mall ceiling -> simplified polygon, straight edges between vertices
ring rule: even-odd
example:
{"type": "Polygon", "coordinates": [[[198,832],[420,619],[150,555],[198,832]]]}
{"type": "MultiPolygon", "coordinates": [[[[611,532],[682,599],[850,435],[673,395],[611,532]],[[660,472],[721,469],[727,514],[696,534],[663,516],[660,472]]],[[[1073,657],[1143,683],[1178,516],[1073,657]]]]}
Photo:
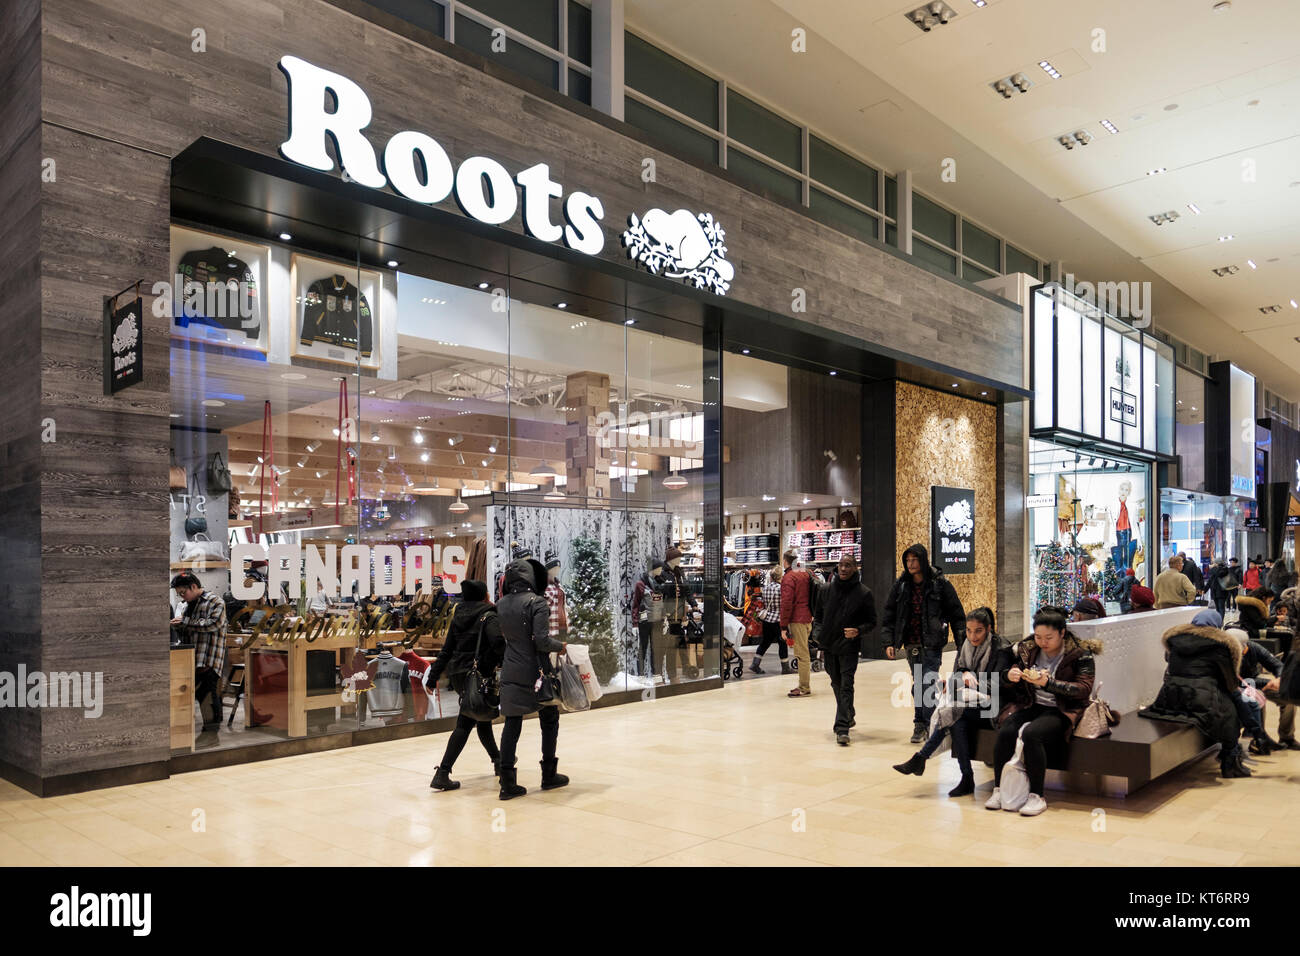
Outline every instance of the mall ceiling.
{"type": "Polygon", "coordinates": [[[1086,3],[1046,0],[947,0],[956,17],[924,33],[905,17],[920,2],[874,0],[626,0],[628,25],[889,171],[912,169],[916,187],[1041,258],[1063,261],[1067,272],[1095,281],[1151,281],[1156,323],[1204,352],[1242,364],[1291,401],[1300,398],[1300,281],[1300,53],[1300,4],[1283,0],[1092,0],[1086,3]],[[1027,91],[1004,99],[990,84],[1019,72],[1031,80],[1027,91]],[[1088,145],[1064,149],[1059,138],[1082,130],[1091,137],[1088,145]],[[791,30],[807,29],[807,53],[791,52],[791,30]],[[956,159],[956,182],[941,181],[941,162],[956,159]],[[1178,219],[1158,226],[1147,217],[1173,210],[1178,219]],[[1037,65],[1044,59],[1061,75],[1055,79],[1037,65]]]}

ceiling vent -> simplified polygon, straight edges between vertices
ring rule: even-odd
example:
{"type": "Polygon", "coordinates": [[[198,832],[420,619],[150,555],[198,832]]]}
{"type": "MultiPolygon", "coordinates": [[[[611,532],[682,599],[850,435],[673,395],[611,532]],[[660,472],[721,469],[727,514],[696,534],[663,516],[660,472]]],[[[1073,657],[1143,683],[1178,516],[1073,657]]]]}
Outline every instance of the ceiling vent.
{"type": "Polygon", "coordinates": [[[1172,210],[1152,215],[1148,217],[1152,222],[1158,226],[1168,223],[1171,223],[1179,218],[1179,212],[1172,210]]]}
{"type": "Polygon", "coordinates": [[[1213,269],[1212,271],[1216,276],[1223,277],[1234,275],[1239,271],[1239,267],[1232,265],[1228,265],[1223,267],[1213,269]]]}
{"type": "Polygon", "coordinates": [[[1271,305],[1264,307],[1260,307],[1259,311],[1264,314],[1272,314],[1281,311],[1281,305],[1271,305]]]}
{"type": "Polygon", "coordinates": [[[1011,99],[1016,92],[1025,93],[1031,88],[1033,84],[1024,73],[1019,72],[1005,78],[999,79],[989,84],[991,88],[1005,99],[1011,99]]]}
{"type": "Polygon", "coordinates": [[[957,16],[956,12],[941,0],[934,0],[932,2],[925,4],[905,14],[906,18],[918,28],[924,32],[929,33],[935,26],[947,24],[957,16]]]}

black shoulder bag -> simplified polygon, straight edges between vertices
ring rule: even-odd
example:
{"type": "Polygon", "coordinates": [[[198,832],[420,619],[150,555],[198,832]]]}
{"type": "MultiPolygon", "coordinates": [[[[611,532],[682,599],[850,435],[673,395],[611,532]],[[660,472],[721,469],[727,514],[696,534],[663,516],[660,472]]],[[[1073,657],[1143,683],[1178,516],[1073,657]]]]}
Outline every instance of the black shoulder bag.
{"type": "Polygon", "coordinates": [[[489,618],[495,616],[495,612],[485,611],[479,618],[474,659],[465,678],[464,686],[459,699],[459,711],[477,721],[490,721],[495,719],[498,714],[500,702],[499,693],[491,675],[485,676],[481,673],[479,659],[484,629],[489,618]]]}

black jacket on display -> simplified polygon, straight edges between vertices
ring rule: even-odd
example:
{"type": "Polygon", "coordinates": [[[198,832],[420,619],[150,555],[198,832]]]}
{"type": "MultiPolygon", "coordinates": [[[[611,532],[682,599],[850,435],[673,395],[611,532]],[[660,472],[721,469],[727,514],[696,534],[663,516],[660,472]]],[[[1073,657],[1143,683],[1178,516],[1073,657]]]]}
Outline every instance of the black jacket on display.
{"type": "Polygon", "coordinates": [[[196,250],[183,254],[176,269],[182,278],[183,288],[175,292],[176,299],[173,309],[176,325],[183,328],[191,324],[244,332],[246,338],[257,340],[260,336],[260,300],[251,268],[243,261],[217,246],[204,250],[196,250]],[[216,315],[208,315],[208,287],[210,283],[221,287],[216,315]],[[203,303],[200,309],[186,309],[186,300],[192,297],[192,304],[203,303]],[[193,315],[186,315],[187,311],[198,311],[193,315]]]}
{"type": "Polygon", "coordinates": [[[462,601],[457,606],[449,626],[444,644],[427,675],[427,683],[432,687],[445,671],[450,679],[453,689],[460,693],[462,680],[472,666],[479,637],[479,621],[485,617],[482,633],[482,645],[478,656],[480,673],[488,677],[501,665],[505,644],[494,605],[479,601],[462,601]]]}
{"type": "Polygon", "coordinates": [[[1138,713],[1144,717],[1194,724],[1210,739],[1218,742],[1227,750],[1234,749],[1241,732],[1241,726],[1233,696],[1238,692],[1242,650],[1239,640],[1219,629],[1188,624],[1169,629],[1162,637],[1168,663],[1162,687],[1154,703],[1138,713]]]}
{"type": "Polygon", "coordinates": [[[903,572],[891,588],[884,609],[882,621],[882,638],[885,646],[901,647],[908,639],[910,618],[912,609],[911,588],[916,586],[906,568],[906,556],[913,553],[919,559],[923,576],[921,604],[922,609],[921,642],[928,649],[941,649],[947,644],[949,627],[958,648],[965,641],[965,611],[953,586],[942,573],[931,566],[926,548],[918,543],[904,550],[902,557],[903,572]]]}
{"type": "Polygon", "coordinates": [[[563,644],[549,637],[550,608],[544,596],[548,572],[540,562],[530,559],[520,559],[511,563],[505,572],[504,585],[505,594],[497,606],[500,628],[505,644],[501,678],[501,713],[505,716],[520,716],[535,712],[544,703],[550,704],[550,699],[540,700],[534,686],[541,675],[554,673],[548,654],[563,650],[563,644]]]}
{"type": "Polygon", "coordinates": [[[877,619],[872,592],[862,583],[860,574],[856,572],[848,581],[841,580],[837,572],[822,591],[815,618],[820,624],[818,641],[824,653],[830,655],[859,655],[863,637],[876,626],[877,619]],[[844,636],[845,628],[856,628],[859,634],[851,639],[844,636]]]}
{"type": "Polygon", "coordinates": [[[372,314],[367,298],[341,274],[312,282],[304,299],[300,340],[303,346],[319,343],[359,350],[361,357],[370,357],[372,353],[372,314]]]}

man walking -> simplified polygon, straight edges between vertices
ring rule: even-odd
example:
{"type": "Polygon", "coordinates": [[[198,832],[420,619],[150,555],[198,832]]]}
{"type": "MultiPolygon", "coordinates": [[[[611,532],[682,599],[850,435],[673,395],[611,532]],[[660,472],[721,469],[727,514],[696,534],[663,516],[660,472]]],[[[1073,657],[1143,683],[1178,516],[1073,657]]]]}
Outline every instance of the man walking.
{"type": "Polygon", "coordinates": [[[222,703],[220,685],[224,675],[226,627],[225,605],[218,596],[204,590],[197,576],[191,572],[185,571],[175,576],[170,583],[178,597],[186,602],[183,611],[170,623],[182,632],[185,640],[194,642],[195,648],[195,699],[199,704],[203,719],[202,732],[213,742],[222,722],[222,703]]]}
{"type": "Polygon", "coordinates": [[[1188,559],[1185,552],[1180,552],[1179,556],[1183,562],[1183,572],[1196,591],[1195,596],[1198,600],[1205,590],[1205,581],[1203,573],[1197,561],[1188,559]]]}
{"type": "Polygon", "coordinates": [[[849,730],[855,724],[854,691],[855,674],[863,636],[871,631],[877,622],[872,592],[862,583],[855,558],[846,554],[839,561],[836,575],[826,586],[822,599],[818,604],[816,620],[820,622],[820,641],[824,655],[825,667],[837,703],[833,729],[840,746],[849,746],[849,730]]]}
{"type": "Polygon", "coordinates": [[[1178,554],[1169,558],[1166,569],[1157,576],[1153,588],[1156,599],[1156,609],[1188,606],[1196,595],[1195,588],[1182,572],[1183,560],[1178,554]]]}
{"type": "Polygon", "coordinates": [[[786,551],[783,555],[785,570],[780,586],[780,627],[787,642],[792,644],[798,670],[798,686],[789,692],[790,699],[811,696],[809,640],[812,620],[812,578],[806,570],[794,567],[797,556],[795,551],[786,551]]]}
{"type": "Polygon", "coordinates": [[[902,647],[913,672],[914,726],[911,743],[920,743],[926,739],[935,696],[934,689],[949,628],[959,650],[965,638],[965,612],[953,586],[942,573],[930,565],[926,548],[918,543],[904,550],[902,557],[903,572],[891,588],[883,613],[882,638],[888,659],[896,659],[902,647]]]}

